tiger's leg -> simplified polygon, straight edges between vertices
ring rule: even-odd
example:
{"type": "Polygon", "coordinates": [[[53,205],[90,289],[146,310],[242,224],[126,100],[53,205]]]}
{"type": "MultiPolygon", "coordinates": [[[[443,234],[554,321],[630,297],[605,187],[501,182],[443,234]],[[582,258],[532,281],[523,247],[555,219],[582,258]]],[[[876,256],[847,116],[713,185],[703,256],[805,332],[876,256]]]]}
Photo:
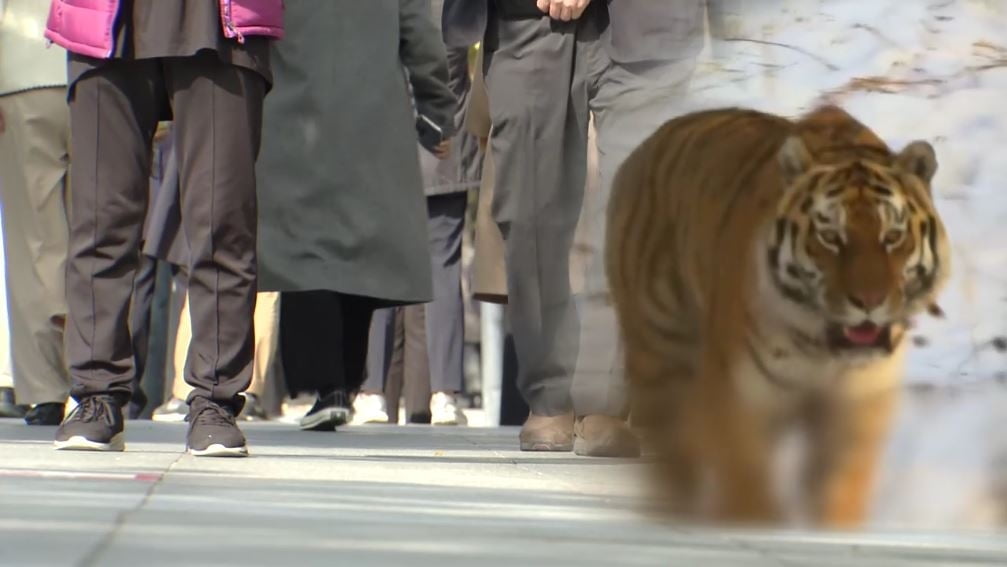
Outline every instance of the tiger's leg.
{"type": "Polygon", "coordinates": [[[647,471],[654,490],[651,501],[657,514],[665,518],[688,518],[696,513],[695,502],[698,491],[697,461],[688,444],[688,437],[682,427],[681,408],[688,402],[692,376],[687,365],[672,365],[667,355],[662,356],[634,346],[640,342],[629,340],[625,350],[625,378],[628,386],[631,424],[642,439],[646,451],[656,457],[647,471]]]}
{"type": "Polygon", "coordinates": [[[715,500],[712,516],[715,521],[732,524],[765,524],[780,520],[780,512],[771,484],[772,439],[770,435],[768,420],[742,404],[731,392],[709,389],[700,399],[704,402],[691,407],[689,421],[697,424],[693,430],[700,435],[704,463],[709,465],[714,478],[715,500]]]}
{"type": "Polygon", "coordinates": [[[861,525],[866,521],[876,471],[881,452],[887,439],[891,419],[898,402],[898,389],[894,389],[866,398],[841,402],[829,411],[819,412],[819,418],[812,422],[814,448],[809,465],[810,497],[816,521],[825,527],[849,528],[861,525]]]}

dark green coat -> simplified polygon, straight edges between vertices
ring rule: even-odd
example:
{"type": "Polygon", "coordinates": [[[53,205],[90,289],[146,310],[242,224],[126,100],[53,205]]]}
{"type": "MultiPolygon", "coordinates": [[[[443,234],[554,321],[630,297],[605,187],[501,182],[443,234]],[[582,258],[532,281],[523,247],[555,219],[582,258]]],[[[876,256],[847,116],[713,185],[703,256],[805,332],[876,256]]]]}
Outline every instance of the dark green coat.
{"type": "Polygon", "coordinates": [[[430,16],[429,0],[287,0],[285,14],[286,39],[276,42],[270,55],[275,86],[265,100],[262,145],[257,167],[259,203],[259,289],[263,291],[329,290],[405,303],[430,301],[432,295],[426,207],[418,157],[414,115],[404,67],[420,111],[451,133],[457,102],[449,89],[445,49],[430,16]]]}

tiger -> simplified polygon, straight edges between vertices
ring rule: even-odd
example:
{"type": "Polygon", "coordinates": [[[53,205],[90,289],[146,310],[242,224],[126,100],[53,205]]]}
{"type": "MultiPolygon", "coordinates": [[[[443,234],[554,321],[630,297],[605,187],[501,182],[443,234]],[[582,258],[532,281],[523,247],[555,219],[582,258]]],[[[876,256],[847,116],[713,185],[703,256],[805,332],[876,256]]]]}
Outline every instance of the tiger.
{"type": "Polygon", "coordinates": [[[785,521],[784,497],[774,487],[774,457],[787,431],[802,431],[807,447],[796,485],[807,518],[820,526],[853,527],[866,521],[873,483],[898,399],[907,345],[907,328],[918,314],[943,315],[936,301],[951,272],[949,238],[935,205],[930,182],[937,170],[936,152],[926,140],[912,141],[896,154],[872,131],[836,105],[822,105],[795,119],[747,108],[730,107],[687,113],[664,123],[632,152],[615,173],[607,214],[605,267],[623,348],[631,421],[648,432],[657,457],[654,470],[671,516],[751,525],[785,521]]]}

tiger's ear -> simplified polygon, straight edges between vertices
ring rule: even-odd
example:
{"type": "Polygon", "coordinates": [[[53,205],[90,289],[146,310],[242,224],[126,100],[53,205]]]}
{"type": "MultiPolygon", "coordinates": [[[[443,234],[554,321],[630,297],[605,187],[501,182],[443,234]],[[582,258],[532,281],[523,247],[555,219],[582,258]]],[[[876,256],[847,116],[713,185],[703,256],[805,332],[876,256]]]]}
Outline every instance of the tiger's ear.
{"type": "Polygon", "coordinates": [[[791,135],[786,140],[777,153],[777,159],[781,169],[785,182],[789,185],[798,177],[809,169],[813,163],[813,158],[804,143],[798,135],[791,135]]]}
{"type": "Polygon", "coordinates": [[[935,152],[931,145],[927,142],[922,140],[918,140],[912,142],[908,145],[896,156],[895,161],[896,166],[909,173],[915,175],[925,182],[929,184],[938,167],[935,152]]]}

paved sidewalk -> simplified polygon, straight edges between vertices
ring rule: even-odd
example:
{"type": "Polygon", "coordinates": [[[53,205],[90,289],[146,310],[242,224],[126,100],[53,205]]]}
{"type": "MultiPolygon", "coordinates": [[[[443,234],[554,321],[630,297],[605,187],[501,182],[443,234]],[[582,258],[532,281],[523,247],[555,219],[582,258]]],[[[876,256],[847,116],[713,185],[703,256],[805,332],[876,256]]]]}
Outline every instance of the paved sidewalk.
{"type": "MultiPolygon", "coordinates": [[[[802,532],[730,533],[673,528],[652,523],[637,513],[640,464],[616,460],[582,459],[569,454],[536,454],[515,452],[516,429],[360,426],[333,433],[303,433],[284,423],[245,425],[253,455],[247,459],[197,459],[181,454],[185,425],[129,421],[125,454],[55,452],[51,448],[52,428],[27,428],[17,421],[0,419],[0,566],[60,565],[128,566],[253,565],[653,565],[746,566],[850,565],[878,567],[1007,565],[1007,534],[977,527],[968,531],[878,529],[855,535],[828,535],[802,532]]],[[[914,499],[889,488],[889,507],[914,499]]],[[[924,405],[926,421],[936,429],[942,414],[924,405]]],[[[929,479],[945,487],[940,469],[929,467],[929,479]]],[[[904,484],[918,491],[927,488],[918,481],[904,484]]],[[[903,461],[905,451],[891,453],[903,461]]],[[[961,440],[972,435],[962,428],[961,440]]],[[[895,526],[899,516],[888,514],[895,526]]]]}

